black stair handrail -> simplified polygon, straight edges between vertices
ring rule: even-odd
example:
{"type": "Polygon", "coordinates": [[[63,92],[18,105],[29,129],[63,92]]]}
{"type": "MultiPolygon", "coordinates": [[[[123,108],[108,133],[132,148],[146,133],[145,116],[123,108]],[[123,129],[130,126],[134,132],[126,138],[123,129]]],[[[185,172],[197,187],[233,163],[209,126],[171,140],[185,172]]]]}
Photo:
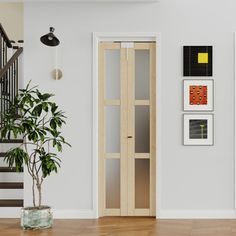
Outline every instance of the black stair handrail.
{"type": "Polygon", "coordinates": [[[1,24],[0,25],[0,69],[1,69],[7,64],[8,58],[8,48],[13,48],[12,41],[11,42],[9,38],[6,33],[6,32],[1,24]]]}
{"type": "Polygon", "coordinates": [[[12,48],[12,44],[7,35],[6,32],[3,27],[1,23],[0,24],[0,32],[1,36],[4,40],[8,48],[12,48]]]}

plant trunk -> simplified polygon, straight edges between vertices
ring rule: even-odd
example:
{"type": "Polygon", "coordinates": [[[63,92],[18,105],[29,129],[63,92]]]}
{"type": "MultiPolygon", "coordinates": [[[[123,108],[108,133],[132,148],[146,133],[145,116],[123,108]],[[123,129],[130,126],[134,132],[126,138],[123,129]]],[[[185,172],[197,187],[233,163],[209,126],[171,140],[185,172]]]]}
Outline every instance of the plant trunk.
{"type": "Polygon", "coordinates": [[[35,207],[39,207],[40,209],[42,201],[42,197],[41,184],[38,182],[40,181],[38,181],[33,178],[32,192],[33,194],[33,206],[35,207]],[[38,204],[36,205],[36,195],[35,193],[37,189],[38,202],[37,202],[38,204]]]}
{"type": "Polygon", "coordinates": [[[35,194],[35,180],[33,179],[32,189],[33,199],[33,206],[36,207],[35,194]]]}
{"type": "Polygon", "coordinates": [[[40,183],[37,183],[38,197],[38,207],[41,207],[42,198],[41,185],[40,183]]]}

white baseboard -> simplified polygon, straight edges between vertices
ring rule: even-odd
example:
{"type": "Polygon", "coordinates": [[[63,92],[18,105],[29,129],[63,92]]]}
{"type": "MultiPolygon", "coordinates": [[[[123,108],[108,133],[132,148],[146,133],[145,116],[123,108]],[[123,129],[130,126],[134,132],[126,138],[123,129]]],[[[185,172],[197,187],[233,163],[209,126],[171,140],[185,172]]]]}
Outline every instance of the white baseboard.
{"type": "Polygon", "coordinates": [[[93,210],[89,209],[80,210],[66,209],[53,209],[53,213],[54,219],[94,219],[96,218],[95,213],[93,210]]]}
{"type": "Polygon", "coordinates": [[[157,217],[159,219],[236,219],[236,211],[234,210],[159,210],[157,217]]]}
{"type": "MultiPolygon", "coordinates": [[[[96,217],[95,213],[94,211],[89,209],[81,210],[60,209],[53,209],[53,218],[56,219],[95,219],[96,217]]],[[[1,208],[0,209],[0,218],[20,218],[21,210],[21,208],[11,207],[3,207],[1,208]]]]}
{"type": "Polygon", "coordinates": [[[1,207],[0,210],[0,218],[20,218],[21,211],[21,207],[1,207]]]}

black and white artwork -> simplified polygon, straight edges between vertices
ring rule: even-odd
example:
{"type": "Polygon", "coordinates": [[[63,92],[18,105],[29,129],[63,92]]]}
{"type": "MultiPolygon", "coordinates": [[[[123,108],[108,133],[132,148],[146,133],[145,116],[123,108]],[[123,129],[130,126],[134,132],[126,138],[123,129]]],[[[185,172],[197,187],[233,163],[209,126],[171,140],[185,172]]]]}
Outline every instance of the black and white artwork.
{"type": "Polygon", "coordinates": [[[184,145],[213,145],[213,114],[184,114],[184,145]]]}
{"type": "Polygon", "coordinates": [[[207,139],[208,135],[207,134],[207,119],[201,119],[203,120],[197,119],[196,120],[192,119],[194,120],[189,120],[189,139],[207,139]]]}

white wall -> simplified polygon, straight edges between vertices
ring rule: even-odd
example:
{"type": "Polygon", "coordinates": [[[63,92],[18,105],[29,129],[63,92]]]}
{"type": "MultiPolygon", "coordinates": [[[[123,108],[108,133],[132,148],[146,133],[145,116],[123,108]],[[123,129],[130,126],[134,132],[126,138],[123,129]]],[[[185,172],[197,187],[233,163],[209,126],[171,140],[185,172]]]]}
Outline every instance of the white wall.
{"type": "Polygon", "coordinates": [[[3,26],[10,40],[14,40],[16,41],[24,39],[23,36],[23,18],[24,14],[23,9],[24,6],[23,3],[0,3],[0,22],[3,26]]]}
{"type": "MultiPolygon", "coordinates": [[[[232,216],[234,208],[234,44],[233,33],[236,29],[236,17],[235,10],[236,4],[234,0],[223,1],[205,0],[164,0],[159,3],[141,4],[114,4],[102,3],[98,4],[60,3],[25,3],[25,81],[32,79],[35,84],[39,84],[42,89],[55,93],[58,102],[67,113],[68,119],[68,124],[64,134],[72,144],[72,149],[67,148],[62,155],[63,165],[58,175],[53,175],[46,182],[44,189],[44,203],[51,205],[56,209],[65,210],[61,215],[71,214],[76,211],[89,212],[92,208],[92,93],[92,32],[160,32],[162,36],[162,57],[157,59],[161,62],[162,105],[160,112],[162,117],[161,156],[161,190],[161,202],[157,202],[161,217],[199,216],[228,217],[232,216]],[[187,146],[182,145],[182,45],[213,45],[214,49],[215,110],[215,145],[211,147],[187,146]],[[64,78],[60,81],[51,80],[50,72],[53,68],[53,57],[52,50],[41,45],[39,39],[41,35],[45,34],[50,26],[56,27],[55,33],[61,40],[61,50],[64,78]]],[[[25,191],[26,204],[30,204],[30,185],[25,191]]]]}

